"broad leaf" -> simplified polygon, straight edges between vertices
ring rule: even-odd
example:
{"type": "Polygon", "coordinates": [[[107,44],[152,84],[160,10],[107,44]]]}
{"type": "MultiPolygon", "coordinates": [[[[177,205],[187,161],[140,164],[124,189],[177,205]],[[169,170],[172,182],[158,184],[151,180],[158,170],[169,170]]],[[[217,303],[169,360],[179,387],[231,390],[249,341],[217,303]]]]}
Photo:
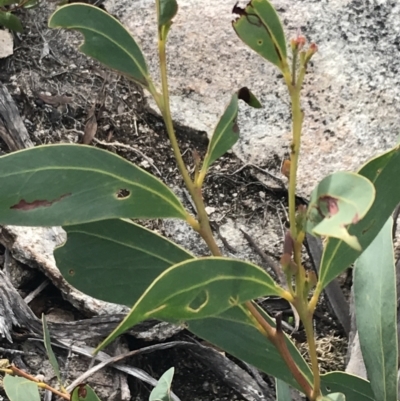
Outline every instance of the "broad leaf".
{"type": "Polygon", "coordinates": [[[175,16],[178,10],[178,5],[176,1],[177,0],[156,0],[159,4],[159,10],[160,10],[158,18],[158,25],[160,29],[162,26],[170,24],[170,22],[175,16]]]}
{"type": "Polygon", "coordinates": [[[317,399],[317,401],[346,401],[346,397],[341,393],[333,393],[328,395],[327,395],[317,399]]]}
{"type": "Polygon", "coordinates": [[[149,401],[171,401],[171,387],[174,374],[174,368],[172,367],[163,374],[159,379],[157,384],[150,394],[149,401]]]}
{"type": "Polygon", "coordinates": [[[236,5],[232,11],[240,16],[233,22],[233,28],[242,41],[264,58],[282,69],[283,63],[286,63],[287,54],[285,37],[282,25],[278,16],[272,4],[267,0],[251,0],[246,7],[242,9],[236,5]]]}
{"type": "MultiPolygon", "coordinates": [[[[374,184],[376,192],[376,196],[373,204],[364,218],[356,224],[352,225],[348,228],[349,234],[355,236],[358,240],[362,248],[366,249],[379,232],[397,205],[400,201],[400,185],[397,185],[400,174],[400,145],[393,149],[371,160],[359,170],[358,174],[367,178],[374,184]]],[[[349,247],[346,243],[335,238],[329,238],[324,249],[320,270],[319,285],[322,289],[332,280],[340,274],[355,261],[361,252],[355,250],[349,247]]]]}
{"type": "Polygon", "coordinates": [[[40,401],[40,396],[37,384],[27,379],[17,376],[13,376],[6,374],[3,380],[3,386],[9,401],[40,401]]]}
{"type": "Polygon", "coordinates": [[[289,385],[281,380],[279,379],[275,379],[276,395],[276,401],[292,401],[292,399],[289,385]]]}
{"type": "Polygon", "coordinates": [[[153,176],[118,156],[106,151],[82,145],[45,145],[16,152],[0,157],[0,224],[39,226],[67,225],[113,218],[152,218],[173,217],[185,219],[186,213],[178,199],[167,186],[153,176]]]}
{"type": "Polygon", "coordinates": [[[191,254],[172,242],[150,230],[129,221],[115,219],[65,227],[67,234],[67,241],[65,245],[56,249],[54,253],[58,268],[70,284],[86,294],[105,301],[132,306],[159,275],[168,268],[177,263],[194,258],[191,254]]]}
{"type": "Polygon", "coordinates": [[[86,4],[75,3],[62,6],[57,9],[50,18],[49,23],[49,27],[54,28],[64,28],[77,30],[84,35],[84,42],[80,47],[80,51],[104,64],[104,65],[121,73],[140,84],[148,88],[151,81],[145,59],[141,50],[131,35],[121,23],[115,18],[98,7],[86,4]]]}
{"type": "MultiPolygon", "coordinates": [[[[301,391],[298,384],[277,350],[273,344],[259,331],[254,321],[250,318],[248,313],[244,306],[237,306],[226,311],[217,316],[198,320],[191,320],[187,322],[187,326],[190,331],[199,337],[213,344],[227,352],[233,356],[250,364],[267,374],[275,377],[287,383],[291,386],[301,391]]],[[[310,384],[312,383],[312,374],[307,363],[303,358],[294,344],[286,336],[286,342],[288,349],[297,365],[310,384]]],[[[275,323],[272,318],[265,313],[261,308],[257,308],[269,324],[275,327],[275,323]]]]}
{"type": "Polygon", "coordinates": [[[391,216],[378,235],[356,261],[354,275],[354,286],[356,319],[362,353],[368,376],[376,400],[385,401],[397,400],[397,369],[398,365],[397,318],[396,275],[392,235],[393,220],[391,216]]]}
{"type": "Polygon", "coordinates": [[[199,319],[217,315],[230,308],[256,298],[267,295],[282,295],[283,291],[263,269],[251,263],[238,260],[225,258],[208,257],[199,259],[189,260],[173,266],[161,274],[151,285],[133,307],[129,314],[105,341],[100,345],[99,349],[104,347],[128,329],[141,321],[153,318],[174,322],[181,322],[186,320],[199,319]]]}
{"type": "Polygon", "coordinates": [[[369,382],[359,377],[343,372],[331,372],[321,376],[321,390],[324,395],[328,395],[334,393],[341,393],[345,395],[347,401],[376,401],[375,399],[369,382]]]}
{"type": "Polygon", "coordinates": [[[362,250],[356,236],[350,236],[345,226],[358,223],[366,214],[374,201],[375,191],[373,184],[363,176],[354,173],[346,172],[336,172],[324,178],[317,186],[312,193],[307,212],[307,217],[306,230],[312,234],[317,235],[337,238],[342,240],[356,250],[362,250]]]}
{"type": "Polygon", "coordinates": [[[81,384],[74,388],[74,389],[71,394],[71,401],[101,401],[91,387],[85,384],[81,384]]]}
{"type": "Polygon", "coordinates": [[[237,124],[238,106],[238,100],[241,99],[251,106],[259,109],[261,105],[254,95],[250,92],[248,88],[244,87],[233,95],[230,103],[218,123],[208,147],[207,153],[205,157],[202,170],[206,172],[210,165],[230,149],[236,143],[239,138],[239,128],[237,124]]]}
{"type": "Polygon", "coordinates": [[[62,386],[61,376],[58,362],[52,348],[51,343],[50,333],[48,328],[46,319],[45,314],[42,314],[43,337],[43,339],[47,355],[48,358],[51,365],[56,376],[60,386],[62,386]]]}
{"type": "Polygon", "coordinates": [[[21,22],[19,18],[10,12],[5,12],[0,10],[0,27],[4,27],[12,31],[17,32],[23,32],[23,27],[21,22]]]}

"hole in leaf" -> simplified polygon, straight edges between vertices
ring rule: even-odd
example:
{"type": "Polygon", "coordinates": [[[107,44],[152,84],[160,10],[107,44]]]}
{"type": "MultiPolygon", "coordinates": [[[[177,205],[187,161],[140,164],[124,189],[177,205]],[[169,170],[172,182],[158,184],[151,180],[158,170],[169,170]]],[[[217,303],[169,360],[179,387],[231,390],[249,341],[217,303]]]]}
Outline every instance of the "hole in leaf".
{"type": "Polygon", "coordinates": [[[207,305],[209,296],[208,295],[208,291],[203,290],[197,294],[188,307],[189,310],[194,313],[197,313],[207,305]]]}
{"type": "Polygon", "coordinates": [[[118,199],[126,199],[130,196],[131,192],[129,190],[125,189],[121,189],[117,191],[116,195],[118,199]]]}
{"type": "Polygon", "coordinates": [[[262,46],[263,45],[263,41],[262,40],[258,40],[257,42],[259,46],[262,46]]]}
{"type": "Polygon", "coordinates": [[[325,387],[327,392],[331,392],[331,388],[327,386],[325,387]]]}
{"type": "Polygon", "coordinates": [[[70,276],[74,276],[75,275],[75,271],[72,269],[71,268],[68,272],[68,273],[70,276]]]}

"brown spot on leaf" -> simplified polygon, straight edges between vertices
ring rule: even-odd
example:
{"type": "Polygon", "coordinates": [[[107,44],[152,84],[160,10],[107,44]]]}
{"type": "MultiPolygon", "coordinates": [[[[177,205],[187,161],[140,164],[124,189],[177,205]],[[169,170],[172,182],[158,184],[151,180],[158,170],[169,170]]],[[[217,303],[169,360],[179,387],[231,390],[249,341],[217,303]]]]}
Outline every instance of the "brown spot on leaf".
{"type": "Polygon", "coordinates": [[[332,216],[338,213],[339,209],[337,201],[337,199],[327,195],[325,196],[320,197],[320,201],[325,203],[328,210],[329,215],[332,216]]]}
{"type": "Polygon", "coordinates": [[[10,207],[10,209],[26,211],[33,210],[42,207],[49,207],[67,197],[71,195],[70,193],[60,196],[60,197],[50,201],[46,200],[36,200],[32,202],[27,202],[27,201],[23,199],[19,201],[20,202],[10,207]]]}
{"type": "Polygon", "coordinates": [[[86,398],[87,394],[87,392],[86,385],[84,384],[80,384],[78,390],[78,397],[81,398],[86,398]]]}

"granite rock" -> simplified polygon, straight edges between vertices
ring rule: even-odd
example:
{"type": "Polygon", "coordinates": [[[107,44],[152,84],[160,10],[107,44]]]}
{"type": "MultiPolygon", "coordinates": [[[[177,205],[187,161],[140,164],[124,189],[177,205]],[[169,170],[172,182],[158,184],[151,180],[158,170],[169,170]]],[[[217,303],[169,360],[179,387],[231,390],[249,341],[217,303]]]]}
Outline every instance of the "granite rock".
{"type": "MultiPolygon", "coordinates": [[[[281,17],[288,37],[294,37],[300,30],[311,41],[318,45],[319,51],[313,59],[306,79],[302,104],[305,113],[304,132],[299,177],[299,194],[305,197],[324,176],[334,171],[356,169],[369,158],[393,146],[398,138],[400,82],[399,74],[400,36],[400,3],[394,0],[274,0],[273,3],[281,17]]],[[[248,86],[264,104],[263,110],[253,110],[243,104],[240,114],[241,138],[233,151],[246,163],[252,163],[276,173],[290,146],[290,115],[287,91],[275,68],[243,45],[232,29],[231,22],[234,17],[230,11],[237,0],[201,0],[178,0],[180,9],[170,34],[168,46],[172,112],[175,120],[189,127],[211,134],[232,93],[242,86],[248,86]]],[[[150,70],[157,83],[158,75],[155,9],[153,0],[127,1],[108,0],[105,7],[118,16],[138,40],[148,60],[150,70]]]]}

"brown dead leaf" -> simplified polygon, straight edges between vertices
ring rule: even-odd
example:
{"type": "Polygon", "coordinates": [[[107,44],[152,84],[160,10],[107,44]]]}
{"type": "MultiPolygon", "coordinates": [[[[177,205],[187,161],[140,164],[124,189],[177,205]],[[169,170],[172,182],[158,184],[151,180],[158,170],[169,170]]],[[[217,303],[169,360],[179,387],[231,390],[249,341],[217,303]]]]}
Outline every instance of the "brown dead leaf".
{"type": "Polygon", "coordinates": [[[50,96],[43,94],[37,94],[38,98],[44,102],[44,103],[57,107],[60,105],[63,105],[68,104],[72,102],[72,97],[70,96],[58,95],[50,96]]]}
{"type": "Polygon", "coordinates": [[[87,144],[87,145],[91,143],[96,134],[98,125],[97,123],[97,119],[95,113],[96,104],[94,104],[91,109],[90,109],[88,114],[88,118],[85,125],[84,134],[82,141],[83,144],[87,144]]]}

